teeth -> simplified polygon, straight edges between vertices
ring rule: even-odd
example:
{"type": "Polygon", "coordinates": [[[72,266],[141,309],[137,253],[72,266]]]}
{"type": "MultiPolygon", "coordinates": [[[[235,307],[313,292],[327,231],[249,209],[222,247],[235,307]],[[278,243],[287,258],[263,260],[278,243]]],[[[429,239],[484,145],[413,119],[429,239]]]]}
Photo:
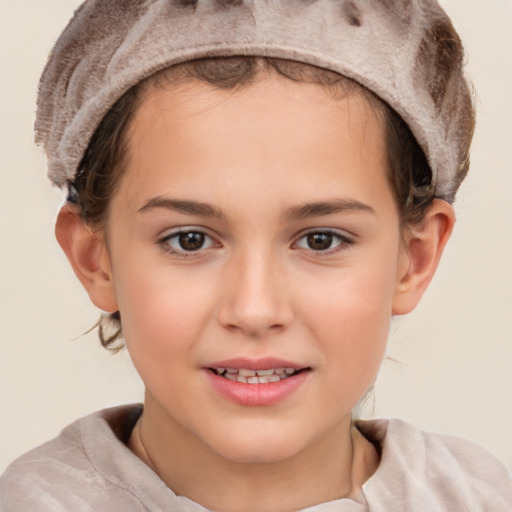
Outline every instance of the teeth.
{"type": "Polygon", "coordinates": [[[257,372],[256,372],[258,376],[266,376],[271,375],[273,374],[275,370],[274,369],[271,369],[267,370],[257,370],[257,372]]]}
{"type": "Polygon", "coordinates": [[[282,379],[278,376],[280,375],[271,374],[273,375],[268,375],[259,377],[259,383],[268,383],[277,382],[281,380],[282,379]]]}
{"type": "Polygon", "coordinates": [[[240,369],[238,374],[244,377],[252,377],[256,376],[256,371],[243,369],[240,369]]]}
{"type": "Polygon", "coordinates": [[[277,382],[286,378],[294,374],[297,370],[294,368],[280,368],[261,370],[237,369],[220,367],[215,370],[217,374],[222,376],[232,381],[250,384],[255,384],[260,383],[264,384],[268,383],[277,382]]]}

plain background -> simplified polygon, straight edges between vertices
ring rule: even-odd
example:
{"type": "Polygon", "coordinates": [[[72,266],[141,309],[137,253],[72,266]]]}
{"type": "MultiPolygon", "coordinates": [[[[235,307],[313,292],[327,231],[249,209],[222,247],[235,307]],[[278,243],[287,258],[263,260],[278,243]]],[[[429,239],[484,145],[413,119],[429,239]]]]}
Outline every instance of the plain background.
{"type": "MultiPolygon", "coordinates": [[[[478,94],[478,119],[470,175],[461,190],[456,206],[458,223],[434,281],[416,313],[394,321],[388,354],[399,362],[386,361],[364,416],[405,418],[423,428],[463,436],[481,444],[512,468],[512,71],[511,50],[512,0],[446,0],[442,1],[465,42],[468,56],[468,69],[478,94]]],[[[97,314],[53,238],[53,223],[63,195],[47,183],[44,155],[33,144],[32,130],[37,82],[49,50],[79,2],[75,0],[0,0],[0,408],[0,472],[17,455],[57,434],[64,425],[99,408],[143,399],[142,386],[125,352],[115,356],[100,348],[95,333],[80,336],[97,320],[97,314]]]]}

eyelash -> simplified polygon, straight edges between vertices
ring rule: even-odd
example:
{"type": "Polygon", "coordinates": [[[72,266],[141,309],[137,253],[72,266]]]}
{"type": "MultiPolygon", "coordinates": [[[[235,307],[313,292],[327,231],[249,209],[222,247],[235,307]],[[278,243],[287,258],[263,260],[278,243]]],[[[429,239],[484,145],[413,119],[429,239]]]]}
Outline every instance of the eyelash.
{"type": "Polygon", "coordinates": [[[209,248],[219,244],[207,233],[203,229],[191,227],[187,227],[185,228],[181,228],[168,234],[158,242],[163,251],[179,258],[188,258],[201,255],[202,251],[209,249],[209,248]],[[210,240],[210,246],[206,248],[202,246],[196,250],[177,249],[170,246],[170,241],[174,239],[179,240],[180,235],[193,235],[191,234],[203,236],[203,240],[210,240]]]}
{"type": "Polygon", "coordinates": [[[310,251],[316,255],[327,256],[334,254],[347,249],[353,244],[353,240],[344,234],[338,231],[330,229],[314,229],[303,233],[301,235],[293,245],[298,245],[300,241],[314,235],[327,235],[333,237],[333,243],[336,239],[338,243],[333,247],[323,250],[315,250],[308,247],[302,248],[307,251],[310,251]]]}
{"type": "MultiPolygon", "coordinates": [[[[181,228],[168,234],[158,242],[164,252],[169,253],[176,257],[183,258],[188,258],[203,255],[202,252],[216,245],[220,247],[220,243],[215,241],[210,235],[200,228],[186,227],[188,228],[181,228]],[[174,239],[179,241],[179,237],[183,235],[200,235],[203,241],[209,240],[209,246],[205,248],[203,243],[197,250],[187,250],[182,248],[178,249],[171,246],[170,241],[174,239]]],[[[346,249],[354,243],[350,238],[336,230],[328,229],[315,229],[302,233],[292,245],[292,248],[299,245],[300,241],[310,236],[321,235],[331,236],[333,240],[338,242],[335,246],[324,250],[316,250],[309,247],[302,247],[302,249],[319,255],[323,255],[327,256],[346,249]]]]}

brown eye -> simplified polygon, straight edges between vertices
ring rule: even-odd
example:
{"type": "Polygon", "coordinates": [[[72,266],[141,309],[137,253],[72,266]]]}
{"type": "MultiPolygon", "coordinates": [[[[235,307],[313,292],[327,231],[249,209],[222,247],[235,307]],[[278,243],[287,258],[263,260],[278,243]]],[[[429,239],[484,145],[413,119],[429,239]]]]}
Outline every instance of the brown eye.
{"type": "Polygon", "coordinates": [[[329,253],[329,251],[336,251],[350,246],[352,242],[349,238],[336,231],[324,230],[326,231],[317,231],[306,233],[297,241],[295,246],[299,248],[317,252],[322,252],[329,253]]]}
{"type": "Polygon", "coordinates": [[[185,233],[180,233],[178,237],[178,241],[180,248],[186,251],[196,251],[202,248],[205,242],[205,237],[204,233],[194,232],[189,232],[185,233]]]}
{"type": "Polygon", "coordinates": [[[207,234],[201,231],[191,230],[182,230],[168,235],[159,242],[163,249],[174,254],[183,254],[197,252],[214,247],[216,244],[214,240],[207,234]]]}
{"type": "Polygon", "coordinates": [[[307,244],[310,249],[317,251],[324,251],[331,248],[333,240],[333,235],[329,233],[312,233],[307,236],[307,244]]]}

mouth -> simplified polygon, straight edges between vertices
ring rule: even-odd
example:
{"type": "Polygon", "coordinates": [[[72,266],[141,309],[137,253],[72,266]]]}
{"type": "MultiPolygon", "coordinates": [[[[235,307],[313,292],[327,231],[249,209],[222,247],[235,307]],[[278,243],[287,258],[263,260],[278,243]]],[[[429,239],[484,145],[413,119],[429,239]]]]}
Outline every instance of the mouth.
{"type": "Polygon", "coordinates": [[[286,400],[297,393],[306,386],[313,371],[313,367],[307,367],[292,361],[271,357],[256,359],[251,359],[240,357],[210,363],[204,367],[209,382],[213,389],[222,397],[239,405],[252,407],[271,406],[286,402],[286,400]]]}
{"type": "Polygon", "coordinates": [[[309,369],[310,368],[303,368],[281,367],[257,370],[241,368],[218,367],[208,369],[215,374],[231,381],[249,384],[265,384],[279,382],[285,380],[309,369]]]}

